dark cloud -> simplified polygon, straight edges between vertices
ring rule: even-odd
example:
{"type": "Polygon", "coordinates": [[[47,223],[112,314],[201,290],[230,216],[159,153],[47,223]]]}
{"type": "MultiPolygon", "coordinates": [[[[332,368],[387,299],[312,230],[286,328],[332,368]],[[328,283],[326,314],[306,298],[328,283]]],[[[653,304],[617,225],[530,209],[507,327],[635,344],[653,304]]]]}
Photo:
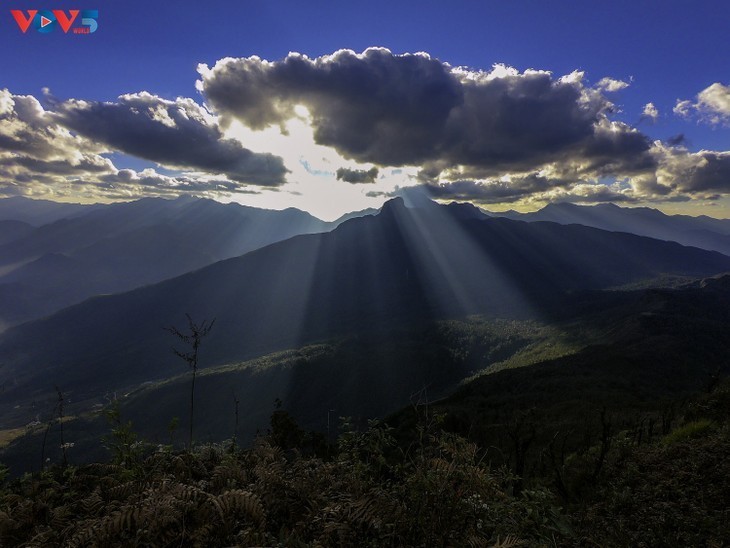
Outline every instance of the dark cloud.
{"type": "Polygon", "coordinates": [[[634,165],[648,162],[648,141],[621,124],[613,125],[611,138],[601,132],[613,105],[598,90],[584,87],[579,73],[556,79],[549,72],[533,71],[520,72],[500,66],[488,73],[455,68],[423,54],[394,55],[386,49],[372,48],[360,54],[345,50],[314,59],[294,53],[280,61],[268,62],[256,57],[220,60],[212,69],[201,65],[198,86],[212,106],[224,117],[237,119],[255,130],[283,123],[294,116],[297,104],[307,106],[317,143],[334,147],[343,155],[359,161],[391,166],[420,165],[435,173],[460,165],[494,171],[501,169],[529,170],[550,161],[563,161],[566,157],[583,158],[606,164],[605,154],[612,153],[611,166],[634,165]]]}
{"type": "Polygon", "coordinates": [[[347,168],[339,168],[336,172],[336,178],[352,184],[367,183],[374,183],[379,173],[378,168],[374,167],[368,170],[355,170],[347,168]]]}
{"type": "Polygon", "coordinates": [[[665,145],[657,141],[653,150],[658,162],[658,169],[653,177],[646,176],[637,178],[633,185],[639,195],[664,201],[675,201],[688,197],[709,200],[717,199],[721,194],[730,194],[730,152],[704,151],[693,153],[682,147],[665,145]]]}
{"type": "Polygon", "coordinates": [[[730,193],[730,152],[716,152],[702,151],[692,155],[696,161],[694,165],[683,173],[679,173],[677,177],[677,187],[681,192],[702,193],[711,192],[730,193]]]}
{"type": "Polygon", "coordinates": [[[174,101],[165,100],[148,93],[121,96],[116,103],[108,103],[71,100],[54,105],[54,119],[60,124],[89,139],[101,142],[116,150],[175,168],[190,169],[224,175],[233,181],[262,186],[276,186],[284,183],[287,171],[280,157],[267,153],[255,153],[243,147],[238,141],[224,137],[214,117],[191,99],[179,98],[174,101]]]}
{"type": "Polygon", "coordinates": [[[573,83],[559,83],[547,73],[536,72],[499,78],[463,81],[464,103],[455,107],[444,130],[444,142],[438,147],[445,152],[443,159],[455,165],[518,167],[535,166],[552,160],[571,149],[575,149],[594,134],[594,126],[604,105],[602,101],[580,106],[581,87],[573,83]]]}
{"type": "Polygon", "coordinates": [[[63,160],[41,160],[27,156],[13,156],[9,157],[0,157],[0,166],[22,168],[31,172],[43,173],[47,175],[58,175],[65,176],[107,173],[114,167],[110,161],[100,156],[85,156],[75,161],[63,160]]]}
{"type": "Polygon", "coordinates": [[[583,144],[579,156],[585,160],[586,164],[583,169],[584,173],[599,176],[605,176],[617,174],[635,174],[654,170],[656,166],[656,160],[650,153],[652,143],[646,135],[622,123],[605,121],[597,125],[594,133],[583,144]]]}
{"type": "Polygon", "coordinates": [[[423,185],[428,194],[436,199],[467,201],[473,201],[483,203],[489,203],[512,202],[533,194],[544,192],[566,185],[563,181],[552,180],[536,175],[529,175],[524,177],[517,178],[507,181],[481,181],[463,180],[438,184],[428,183],[423,185]]]}
{"type": "Polygon", "coordinates": [[[445,65],[425,55],[394,56],[384,49],[369,49],[359,56],[346,50],[312,60],[300,54],[290,54],[280,62],[268,63],[256,57],[244,59],[226,59],[219,61],[210,72],[201,66],[202,80],[199,84],[209,102],[223,115],[235,117],[254,129],[281,124],[295,115],[294,107],[300,103],[310,109],[316,142],[333,147],[350,158],[387,165],[417,164],[437,154],[435,147],[453,109],[464,100],[460,82],[445,65]]]}

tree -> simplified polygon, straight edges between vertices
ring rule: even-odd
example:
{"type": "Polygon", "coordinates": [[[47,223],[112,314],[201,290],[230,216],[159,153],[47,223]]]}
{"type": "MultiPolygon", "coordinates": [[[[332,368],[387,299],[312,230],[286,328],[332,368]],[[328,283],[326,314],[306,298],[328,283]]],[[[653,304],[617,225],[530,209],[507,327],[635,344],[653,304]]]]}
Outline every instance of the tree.
{"type": "Polygon", "coordinates": [[[197,371],[199,349],[203,338],[209,334],[215,322],[215,319],[209,322],[205,320],[198,324],[193,321],[190,315],[185,313],[188,323],[188,333],[183,333],[174,326],[170,327],[164,329],[177,337],[186,345],[190,348],[188,351],[181,351],[175,348],[172,349],[175,355],[176,355],[186,362],[192,371],[192,379],[190,399],[189,448],[192,448],[193,438],[194,400],[195,383],[197,371]]]}

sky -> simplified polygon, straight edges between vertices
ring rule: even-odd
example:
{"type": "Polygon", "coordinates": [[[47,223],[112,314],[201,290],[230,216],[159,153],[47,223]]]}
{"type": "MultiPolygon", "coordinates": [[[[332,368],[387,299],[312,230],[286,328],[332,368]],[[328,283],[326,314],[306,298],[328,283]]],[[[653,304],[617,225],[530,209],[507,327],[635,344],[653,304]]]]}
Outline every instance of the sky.
{"type": "Polygon", "coordinates": [[[0,11],[0,195],[86,202],[129,200],[144,196],[196,195],[270,208],[298,207],[328,221],[348,211],[374,207],[414,186],[435,199],[469,201],[487,209],[535,210],[549,202],[602,203],[656,207],[667,212],[730,218],[730,7],[726,2],[624,1],[611,2],[477,1],[264,1],[152,2],[109,0],[5,0],[0,11]],[[42,11],[23,33],[11,10],[46,10],[63,10],[59,17],[42,11]],[[72,10],[81,10],[65,33],[61,25],[72,10]]]}

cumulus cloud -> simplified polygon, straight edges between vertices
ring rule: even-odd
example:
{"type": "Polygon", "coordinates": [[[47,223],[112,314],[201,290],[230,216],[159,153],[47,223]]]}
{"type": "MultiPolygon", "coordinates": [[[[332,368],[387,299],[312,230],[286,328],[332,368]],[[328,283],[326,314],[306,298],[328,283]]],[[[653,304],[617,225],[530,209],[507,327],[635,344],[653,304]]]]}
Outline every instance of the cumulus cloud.
{"type": "Polygon", "coordinates": [[[255,193],[259,191],[242,189],[240,184],[234,181],[199,174],[195,176],[180,175],[174,177],[158,173],[152,169],[146,169],[139,172],[128,169],[122,169],[114,173],[110,173],[100,178],[103,183],[119,188],[137,188],[145,194],[152,193],[156,195],[178,195],[182,193],[188,193],[212,195],[223,193],[255,193]]]}
{"type": "Polygon", "coordinates": [[[533,194],[544,192],[556,187],[564,186],[567,182],[556,180],[552,180],[543,176],[532,174],[525,177],[517,177],[483,181],[464,180],[439,183],[429,183],[424,185],[427,192],[433,197],[437,199],[464,201],[473,201],[481,203],[491,203],[512,202],[533,194]]]}
{"type": "Polygon", "coordinates": [[[701,121],[716,125],[717,124],[726,124],[730,123],[730,86],[724,85],[720,83],[714,83],[698,93],[694,102],[690,100],[678,100],[674,108],[674,113],[685,118],[696,117],[701,121]]]}
{"type": "Polygon", "coordinates": [[[74,135],[65,128],[55,123],[50,112],[46,111],[34,96],[13,95],[8,89],[0,89],[0,153],[23,155],[43,160],[56,160],[80,161],[87,155],[98,153],[104,149],[90,141],[74,135]]]}
{"type": "Polygon", "coordinates": [[[45,109],[35,97],[12,94],[4,88],[0,93],[0,193],[14,195],[40,193],[47,194],[53,186],[64,185],[69,178],[94,177],[114,170],[113,162],[102,156],[105,148],[89,140],[74,134],[54,121],[51,113],[45,109]]]}
{"type": "MultiPolygon", "coordinates": [[[[117,149],[114,143],[106,142],[88,131],[86,135],[61,123],[62,115],[52,107],[59,107],[58,103],[52,102],[51,108],[44,108],[35,97],[15,95],[6,90],[0,90],[0,195],[17,195],[95,200],[128,199],[146,195],[173,196],[183,193],[192,193],[209,196],[234,193],[249,192],[251,187],[246,183],[204,172],[191,171],[174,176],[160,174],[149,168],[140,172],[117,168],[107,154],[117,149]]],[[[175,123],[175,118],[166,119],[164,110],[158,110],[154,115],[166,124],[175,123]]]]}
{"type": "Polygon", "coordinates": [[[566,189],[559,189],[554,191],[548,195],[540,197],[545,201],[556,202],[585,203],[605,203],[607,202],[634,203],[640,200],[630,188],[622,188],[620,184],[615,184],[609,185],[593,183],[582,183],[566,189]]]}
{"type": "MultiPolygon", "coordinates": [[[[610,94],[627,88],[628,82],[605,77],[592,86],[580,70],[560,77],[539,69],[522,71],[500,64],[485,71],[452,66],[424,53],[396,55],[383,48],[370,48],[361,53],[345,50],[315,58],[293,53],[275,62],[255,57],[222,59],[211,67],[200,65],[197,86],[205,101],[204,105],[188,98],[165,99],[148,92],[124,95],[111,102],[46,97],[44,103],[0,89],[0,193],[112,199],[190,193],[212,196],[281,189],[288,177],[302,180],[296,188],[283,187],[290,194],[356,192],[361,196],[385,196],[415,184],[436,198],[466,200],[483,203],[557,201],[677,201],[695,198],[711,199],[730,193],[730,152],[707,151],[689,152],[682,136],[655,143],[638,129],[615,119],[610,94]],[[109,155],[118,151],[170,169],[118,169],[109,155]],[[326,179],[369,185],[367,194],[356,187],[328,184],[326,179]]],[[[730,122],[730,87],[717,83],[698,93],[694,100],[677,101],[675,113],[714,124],[730,122]]],[[[641,120],[656,120],[660,113],[652,102],[644,105],[641,120]]]]}
{"type": "Polygon", "coordinates": [[[374,183],[379,173],[378,167],[374,167],[368,170],[355,170],[347,168],[339,168],[336,172],[336,178],[352,184],[365,183],[374,183]]]}
{"type": "MultiPolygon", "coordinates": [[[[623,201],[679,200],[719,191],[724,157],[706,153],[694,156],[677,142],[672,146],[653,142],[638,129],[610,118],[616,108],[605,95],[628,88],[628,82],[606,77],[590,88],[580,70],[558,78],[548,71],[520,70],[497,64],[489,72],[451,66],[423,53],[396,55],[383,48],[370,48],[359,54],[346,49],[316,59],[293,53],[279,61],[267,61],[258,57],[221,59],[212,67],[200,65],[198,88],[225,124],[236,120],[255,130],[284,125],[305,111],[316,143],[334,148],[346,158],[379,166],[418,166],[418,182],[436,198],[468,200],[485,203],[539,200],[588,201],[623,201]],[[694,166],[692,171],[678,169],[680,160],[694,166]],[[668,181],[675,176],[683,181],[668,181]]],[[[715,86],[697,99],[717,111],[721,110],[720,90],[715,86]]],[[[365,177],[364,170],[338,170],[337,179],[359,181],[365,177]]],[[[660,113],[652,102],[643,107],[642,119],[656,120],[660,113]]]]}
{"type": "MultiPolygon", "coordinates": [[[[383,48],[370,48],[360,54],[346,50],[313,59],[294,53],[274,63],[257,57],[220,59],[212,68],[200,64],[198,88],[223,120],[238,120],[254,130],[283,124],[297,115],[297,107],[306,106],[317,143],[335,148],[340,154],[356,161],[384,166],[422,166],[431,173],[462,167],[485,174],[499,170],[529,170],[548,162],[578,157],[593,161],[592,153],[601,156],[608,141],[601,130],[614,106],[599,90],[584,86],[580,71],[557,79],[547,71],[528,70],[523,72],[498,64],[489,72],[453,67],[423,53],[396,55],[383,48]]],[[[620,125],[614,125],[609,140],[616,156],[623,155],[629,163],[636,163],[636,155],[644,157],[650,145],[620,125]]],[[[624,83],[608,79],[602,87],[620,89],[624,83]]]]}
{"type": "Polygon", "coordinates": [[[234,181],[263,186],[276,186],[284,183],[287,171],[281,158],[269,153],[255,153],[243,147],[237,140],[225,138],[215,119],[205,108],[188,98],[179,98],[173,101],[143,92],[120,96],[117,102],[96,102],[73,99],[55,104],[53,117],[58,123],[89,139],[106,144],[110,148],[173,168],[192,169],[226,176],[234,181]]]}
{"type": "Polygon", "coordinates": [[[637,202],[640,198],[629,185],[619,183],[607,184],[592,182],[559,180],[536,174],[532,174],[524,177],[516,177],[485,181],[474,181],[468,180],[425,184],[421,186],[431,198],[442,200],[468,201],[483,204],[511,203],[520,201],[526,203],[563,202],[586,203],[611,202],[637,202]]]}
{"type": "Polygon", "coordinates": [[[98,166],[87,171],[63,169],[50,169],[48,164],[31,166],[31,169],[19,169],[18,164],[0,158],[0,196],[30,196],[42,198],[70,198],[91,201],[128,200],[144,196],[175,197],[185,194],[210,197],[240,193],[252,194],[259,192],[254,188],[223,178],[199,174],[181,175],[173,176],[162,174],[150,168],[139,171],[124,169],[118,170],[110,163],[102,170],[98,166]]]}
{"type": "Polygon", "coordinates": [[[654,153],[658,158],[659,167],[656,173],[656,184],[663,189],[666,194],[677,194],[694,195],[705,198],[711,198],[717,195],[730,193],[730,152],[722,152],[702,150],[693,154],[682,147],[673,147],[657,144],[654,153]]]}
{"type": "Polygon", "coordinates": [[[641,118],[646,120],[655,121],[659,118],[659,111],[653,103],[649,102],[643,107],[641,118]]]}
{"type": "Polygon", "coordinates": [[[483,205],[511,203],[519,202],[525,205],[539,206],[547,202],[593,203],[608,202],[634,203],[642,200],[625,181],[608,184],[593,182],[571,182],[553,179],[549,177],[534,174],[526,177],[485,181],[463,180],[459,181],[421,184],[415,187],[397,188],[393,192],[384,193],[372,192],[373,196],[382,196],[389,197],[402,196],[410,198],[426,196],[431,199],[446,201],[466,201],[483,205]]]}
{"type": "Polygon", "coordinates": [[[626,82],[608,77],[604,77],[596,84],[596,88],[603,91],[610,92],[616,92],[626,88],[630,85],[626,82]]]}

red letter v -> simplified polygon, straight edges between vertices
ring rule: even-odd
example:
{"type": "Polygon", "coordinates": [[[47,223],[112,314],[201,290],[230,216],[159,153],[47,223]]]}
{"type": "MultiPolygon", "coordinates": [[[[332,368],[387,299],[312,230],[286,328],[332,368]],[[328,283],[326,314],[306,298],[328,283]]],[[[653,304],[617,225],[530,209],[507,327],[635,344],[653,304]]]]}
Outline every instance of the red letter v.
{"type": "Polygon", "coordinates": [[[27,10],[28,15],[27,20],[21,10],[11,10],[11,13],[23,33],[27,31],[30,25],[38,10],[27,10]]]}
{"type": "Polygon", "coordinates": [[[67,33],[77,16],[80,10],[68,10],[71,16],[70,18],[66,16],[63,10],[53,10],[53,13],[61,27],[64,33],[67,33]]]}

